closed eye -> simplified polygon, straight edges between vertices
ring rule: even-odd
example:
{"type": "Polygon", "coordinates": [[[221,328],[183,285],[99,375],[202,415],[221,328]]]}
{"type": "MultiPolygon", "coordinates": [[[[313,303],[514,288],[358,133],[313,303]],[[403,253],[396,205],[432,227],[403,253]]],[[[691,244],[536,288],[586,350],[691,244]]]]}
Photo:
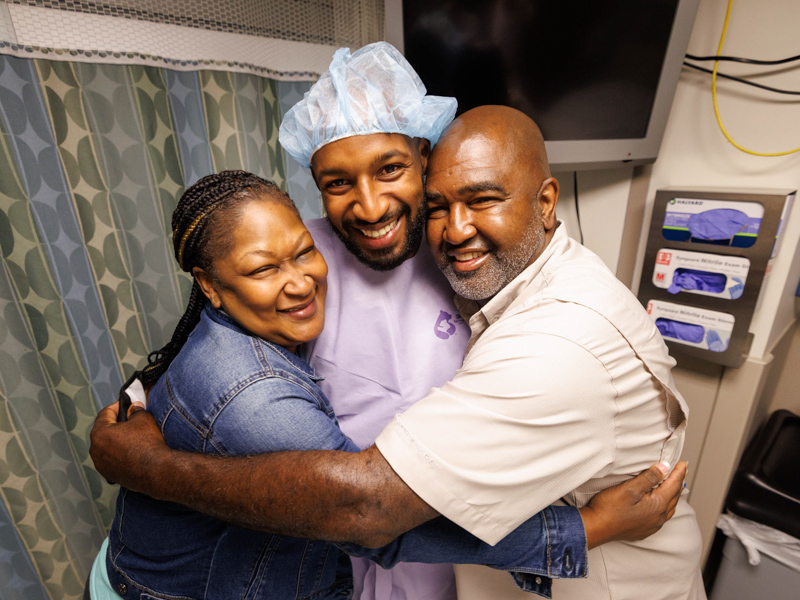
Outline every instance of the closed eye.
{"type": "Polygon", "coordinates": [[[296,259],[308,258],[313,257],[316,252],[316,246],[312,245],[302,250],[297,256],[296,259]]]}
{"type": "Polygon", "coordinates": [[[481,206],[496,202],[502,202],[504,198],[500,198],[493,196],[483,196],[472,199],[468,202],[469,206],[474,206],[479,209],[481,206]]]}
{"type": "Polygon", "coordinates": [[[445,206],[429,206],[428,211],[427,218],[439,218],[445,216],[449,209],[445,206]]]}
{"type": "Polygon", "coordinates": [[[253,276],[264,275],[278,268],[277,265],[267,264],[269,265],[262,265],[248,273],[248,276],[253,276]]]}

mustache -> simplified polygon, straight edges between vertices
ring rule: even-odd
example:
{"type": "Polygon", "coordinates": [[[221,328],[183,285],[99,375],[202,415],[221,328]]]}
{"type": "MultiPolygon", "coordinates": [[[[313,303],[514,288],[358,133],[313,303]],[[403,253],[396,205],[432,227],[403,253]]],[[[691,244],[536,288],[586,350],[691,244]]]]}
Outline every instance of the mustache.
{"type": "Polygon", "coordinates": [[[452,244],[445,241],[441,253],[444,256],[451,258],[450,253],[457,252],[481,252],[492,253],[496,250],[494,246],[479,233],[460,244],[452,244]]]}
{"type": "Polygon", "coordinates": [[[383,224],[388,224],[402,216],[406,216],[410,215],[410,207],[403,205],[405,206],[384,214],[378,222],[370,222],[355,218],[346,218],[342,220],[342,226],[345,228],[357,228],[361,227],[365,228],[383,224]]]}

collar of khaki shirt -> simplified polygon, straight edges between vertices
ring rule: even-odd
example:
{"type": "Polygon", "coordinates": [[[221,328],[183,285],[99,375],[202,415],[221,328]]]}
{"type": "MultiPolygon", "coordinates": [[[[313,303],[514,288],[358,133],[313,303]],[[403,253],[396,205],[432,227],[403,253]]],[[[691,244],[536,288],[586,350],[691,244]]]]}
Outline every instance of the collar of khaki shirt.
{"type": "Polygon", "coordinates": [[[482,306],[478,301],[467,299],[455,294],[454,302],[461,315],[469,324],[472,333],[466,352],[468,352],[479,336],[492,324],[498,321],[511,305],[539,274],[544,266],[552,257],[567,241],[567,233],[562,221],[558,219],[555,233],[550,242],[539,257],[493,297],[482,306]]]}
{"type": "MultiPolygon", "coordinates": [[[[558,219],[557,228],[551,241],[536,261],[524,270],[504,288],[482,306],[476,301],[455,295],[455,304],[464,319],[468,321],[472,333],[464,355],[466,356],[478,339],[490,325],[500,320],[512,305],[539,276],[550,259],[555,255],[562,252],[569,240],[563,222],[558,219]]],[[[647,351],[647,356],[641,358],[666,392],[667,396],[668,425],[675,438],[684,430],[689,411],[685,401],[675,388],[670,365],[666,367],[666,373],[657,374],[656,370],[652,368],[651,362],[660,358],[651,351],[647,351]]],[[[539,285],[543,284],[544,280],[540,278],[539,285]]],[[[635,349],[637,356],[640,350],[635,349]]]]}

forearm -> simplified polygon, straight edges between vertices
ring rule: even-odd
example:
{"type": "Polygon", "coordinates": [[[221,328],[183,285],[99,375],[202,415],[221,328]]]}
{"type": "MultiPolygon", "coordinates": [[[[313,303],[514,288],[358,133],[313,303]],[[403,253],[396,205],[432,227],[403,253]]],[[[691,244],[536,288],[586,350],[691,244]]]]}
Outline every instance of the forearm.
{"type": "Polygon", "coordinates": [[[244,527],[297,537],[354,542],[367,546],[384,545],[401,533],[438,514],[413,493],[391,469],[376,448],[358,454],[330,451],[285,452],[248,457],[221,457],[172,451],[159,451],[123,484],[159,499],[180,503],[195,510],[244,527]]]}
{"type": "Polygon", "coordinates": [[[489,545],[443,517],[432,520],[402,535],[384,547],[370,550],[351,544],[341,544],[342,548],[351,555],[369,558],[385,568],[390,568],[399,562],[481,564],[502,570],[539,574],[554,578],[585,577],[587,544],[582,521],[577,508],[565,506],[552,506],[535,515],[494,546],[489,545]]]}
{"type": "MultiPolygon", "coordinates": [[[[375,447],[359,453],[320,451],[275,453],[249,457],[221,457],[180,452],[167,447],[152,416],[139,409],[126,423],[116,423],[117,405],[112,405],[100,411],[91,434],[90,454],[99,473],[111,481],[159,499],[177,502],[218,518],[250,528],[281,534],[335,541],[349,541],[372,547],[385,545],[398,535],[438,515],[434,511],[402,481],[375,447]]],[[[601,492],[581,511],[586,525],[587,544],[591,547],[615,539],[639,540],[655,532],[674,512],[687,466],[682,464],[657,488],[670,469],[662,465],[655,466],[629,482],[601,492]]]]}

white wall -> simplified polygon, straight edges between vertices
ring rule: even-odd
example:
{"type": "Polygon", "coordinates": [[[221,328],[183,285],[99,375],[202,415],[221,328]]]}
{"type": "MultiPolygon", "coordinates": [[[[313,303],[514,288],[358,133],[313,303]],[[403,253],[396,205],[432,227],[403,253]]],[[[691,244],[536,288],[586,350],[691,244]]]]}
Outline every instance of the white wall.
{"type": "Polygon", "coordinates": [[[576,240],[580,240],[580,231],[583,231],[583,243],[600,257],[612,271],[616,272],[625,221],[626,207],[630,191],[633,166],[614,169],[578,172],[578,211],[575,209],[574,180],[573,173],[553,173],[560,183],[561,192],[557,209],[557,216],[564,221],[568,234],[576,240]],[[580,226],[578,220],[578,212],[580,216],[580,226]]]}
{"type": "MultiPolygon", "coordinates": [[[[739,369],[717,369],[682,363],[674,374],[692,409],[685,455],[692,462],[690,502],[697,512],[707,551],[732,473],[760,409],[761,392],[771,376],[771,347],[778,332],[764,337],[747,362],[739,369]]],[[[776,158],[752,156],[735,149],[723,136],[714,117],[709,75],[687,70],[682,73],[659,156],[652,170],[646,202],[644,223],[649,223],[655,191],[664,187],[743,188],[800,188],[800,153],[776,158]]],[[[718,79],[718,102],[723,124],[735,141],[758,152],[776,152],[800,147],[800,104],[797,97],[779,95],[718,79]]],[[[797,25],[800,21],[800,3],[795,0],[735,0],[722,54],[769,59],[788,57],[797,53],[797,25]]],[[[727,0],[701,0],[688,51],[692,54],[710,55],[716,52],[727,6],[727,0]]],[[[775,75],[757,78],[760,83],[800,91],[800,66],[795,62],[791,68],[774,70],[775,75]]],[[[792,260],[793,246],[781,253],[783,275],[795,284],[800,276],[800,263],[792,260]]],[[[733,74],[764,72],[764,68],[722,62],[719,70],[733,74]]],[[[769,322],[780,303],[777,297],[753,323],[769,322]]],[[[642,227],[634,285],[636,289],[646,238],[646,227],[642,227]]],[[[788,232],[796,241],[800,228],[800,210],[796,205],[788,232]]]]}
{"type": "MultiPolygon", "coordinates": [[[[679,387],[690,404],[691,418],[683,457],[690,460],[689,499],[696,511],[707,551],[729,483],[743,448],[757,420],[776,407],[786,405],[786,389],[796,396],[797,369],[787,362],[800,354],[800,337],[795,326],[777,351],[774,369],[771,353],[784,328],[776,327],[755,344],[750,358],[738,370],[681,360],[674,373],[679,387]]],[[[683,69],[659,156],[649,173],[642,224],[635,224],[633,235],[640,237],[632,289],[637,289],[646,236],[656,190],[669,187],[800,189],[800,153],[778,158],[751,156],[736,149],[724,138],[714,117],[710,75],[683,69]]],[[[777,152],[800,147],[800,98],[767,92],[719,79],[718,102],[725,129],[740,144],[758,152],[777,152]]],[[[800,22],[799,0],[734,0],[723,54],[766,59],[784,58],[798,53],[797,27],[800,22]]],[[[617,224],[624,214],[631,186],[609,171],[579,174],[581,218],[586,245],[599,253],[613,271],[621,259],[617,224]],[[592,192],[584,195],[584,179],[592,192]]],[[[786,284],[775,290],[771,302],[764,303],[752,326],[770,328],[776,312],[787,310],[787,290],[800,280],[800,260],[792,260],[800,233],[800,203],[796,202],[787,232],[795,244],[782,247],[780,268],[786,284]]],[[[716,54],[728,0],[701,0],[688,51],[699,56],[716,54]]],[[[755,80],[763,84],[800,91],[800,63],[791,63],[755,80]]],[[[565,184],[560,204],[571,235],[576,231],[571,211],[571,177],[562,177],[565,184]]],[[[767,68],[720,62],[720,71],[736,75],[767,72],[767,68]]]]}
{"type": "MultiPolygon", "coordinates": [[[[649,222],[655,190],[666,187],[800,188],[800,153],[778,158],[757,157],[740,152],[723,137],[714,117],[709,75],[683,69],[658,159],[653,166],[647,198],[645,222],[649,222]]],[[[718,97],[723,123],[734,140],[748,148],[762,152],[784,151],[800,146],[800,101],[797,96],[779,95],[718,79],[718,97]]],[[[798,53],[797,27],[800,22],[800,3],[796,0],[735,0],[722,53],[754,58],[782,58],[798,53]]],[[[627,202],[629,187],[620,182],[617,173],[631,175],[628,169],[579,173],[579,195],[584,236],[588,246],[603,257],[613,270],[617,264],[620,240],[616,226],[608,230],[606,219],[587,219],[584,214],[604,215],[615,223],[627,202]],[[583,195],[584,179],[593,190],[583,195]]],[[[715,55],[728,0],[701,0],[688,51],[697,55],[715,55]]],[[[788,67],[773,70],[771,75],[757,78],[758,83],[800,91],[800,65],[791,62],[788,67]]],[[[561,201],[570,233],[577,230],[572,218],[571,174],[557,174],[564,188],[561,201]]],[[[721,62],[720,71],[738,74],[765,72],[765,68],[721,62]]],[[[643,227],[634,287],[637,287],[647,228],[643,227]]],[[[709,69],[714,63],[702,63],[709,69]]]]}
{"type": "MultiPolygon", "coordinates": [[[[671,186],[691,187],[800,188],[800,153],[778,158],[752,156],[735,149],[723,136],[714,117],[709,75],[685,69],[678,87],[659,156],[653,168],[648,197],[648,221],[654,193],[658,189],[671,186]]],[[[798,97],[780,95],[719,79],[718,84],[718,102],[723,122],[728,132],[739,144],[758,152],[776,152],[800,147],[800,102],[798,97]]],[[[795,0],[734,0],[723,54],[757,58],[782,58],[797,53],[797,26],[800,21],[800,3],[795,0]]],[[[727,0],[701,0],[688,51],[692,54],[709,55],[716,52],[727,5],[727,0]]],[[[757,78],[758,83],[800,91],[800,65],[794,63],[783,71],[773,68],[774,75],[757,78]]],[[[734,74],[762,72],[766,68],[720,62],[720,70],[734,74]]],[[[640,254],[645,241],[643,233],[640,254]]]]}

